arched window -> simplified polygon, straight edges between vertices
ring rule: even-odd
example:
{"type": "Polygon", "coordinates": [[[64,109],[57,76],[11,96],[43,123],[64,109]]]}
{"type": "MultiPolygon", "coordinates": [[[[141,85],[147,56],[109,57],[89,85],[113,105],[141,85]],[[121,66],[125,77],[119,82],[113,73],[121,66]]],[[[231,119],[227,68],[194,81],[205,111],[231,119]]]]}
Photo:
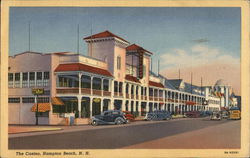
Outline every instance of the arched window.
{"type": "Polygon", "coordinates": [[[120,70],[121,68],[121,57],[119,55],[117,58],[117,69],[120,70]]]}

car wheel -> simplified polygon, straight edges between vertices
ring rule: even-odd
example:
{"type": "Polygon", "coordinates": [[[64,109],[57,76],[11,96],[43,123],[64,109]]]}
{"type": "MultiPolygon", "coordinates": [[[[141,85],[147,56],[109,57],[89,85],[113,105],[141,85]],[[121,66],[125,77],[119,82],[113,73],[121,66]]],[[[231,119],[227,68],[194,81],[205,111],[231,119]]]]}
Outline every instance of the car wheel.
{"type": "Polygon", "coordinates": [[[97,121],[94,120],[92,123],[93,126],[97,126],[98,125],[97,121]]]}
{"type": "Polygon", "coordinates": [[[126,123],[130,123],[130,120],[126,120],[126,123]]]}
{"type": "Polygon", "coordinates": [[[117,125],[121,125],[123,123],[122,119],[118,118],[115,122],[117,125]]]}

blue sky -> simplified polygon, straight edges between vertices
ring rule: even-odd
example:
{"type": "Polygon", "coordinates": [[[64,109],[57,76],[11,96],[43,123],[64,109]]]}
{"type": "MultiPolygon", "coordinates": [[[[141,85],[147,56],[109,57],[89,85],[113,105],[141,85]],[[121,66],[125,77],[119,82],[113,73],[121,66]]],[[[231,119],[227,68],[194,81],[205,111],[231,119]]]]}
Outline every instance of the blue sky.
{"type": "MultiPolygon", "coordinates": [[[[86,55],[87,50],[85,42],[81,39],[91,34],[91,24],[93,34],[108,30],[130,42],[131,44],[135,43],[154,53],[153,60],[161,59],[161,64],[164,68],[178,66],[164,59],[169,58],[189,57],[194,61],[198,59],[197,52],[201,52],[198,55],[203,55],[207,53],[211,53],[210,58],[202,56],[204,59],[213,61],[220,57],[222,61],[224,56],[236,63],[240,60],[240,8],[222,8],[216,7],[208,8],[162,7],[158,8],[144,7],[137,8],[133,7],[121,8],[123,7],[88,7],[65,7],[61,8],[47,7],[12,7],[10,10],[10,50],[9,54],[12,55],[23,52],[28,50],[28,23],[31,22],[31,51],[42,52],[55,52],[68,51],[77,52],[77,25],[80,24],[80,53],[86,55]],[[192,57],[196,54],[196,58],[192,57]]],[[[198,62],[191,62],[195,65],[203,61],[198,62]]],[[[178,62],[186,62],[182,60],[178,62]]],[[[155,64],[154,68],[158,67],[155,64]]]]}

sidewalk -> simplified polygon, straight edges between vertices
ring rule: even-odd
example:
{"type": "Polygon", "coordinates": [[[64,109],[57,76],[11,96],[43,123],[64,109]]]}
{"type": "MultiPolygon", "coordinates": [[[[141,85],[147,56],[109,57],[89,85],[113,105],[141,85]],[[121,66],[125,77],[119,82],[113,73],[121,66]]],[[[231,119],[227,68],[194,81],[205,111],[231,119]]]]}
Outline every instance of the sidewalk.
{"type": "Polygon", "coordinates": [[[34,132],[50,131],[62,130],[64,129],[56,127],[38,126],[9,126],[8,129],[8,133],[11,134],[25,133],[34,132]]]}

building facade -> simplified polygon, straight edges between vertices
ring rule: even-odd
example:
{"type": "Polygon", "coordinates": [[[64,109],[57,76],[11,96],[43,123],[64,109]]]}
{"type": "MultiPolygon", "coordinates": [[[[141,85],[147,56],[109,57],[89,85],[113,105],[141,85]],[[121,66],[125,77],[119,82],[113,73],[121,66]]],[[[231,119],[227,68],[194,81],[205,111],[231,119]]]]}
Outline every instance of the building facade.
{"type": "Polygon", "coordinates": [[[170,80],[163,76],[154,74],[150,69],[151,59],[153,53],[135,44],[131,44],[122,38],[108,31],[106,31],[84,38],[88,45],[88,56],[84,56],[76,53],[69,52],[47,53],[26,52],[13,56],[9,57],[9,124],[34,124],[36,107],[38,107],[39,124],[65,124],[69,116],[75,117],[75,124],[86,124],[93,115],[97,115],[106,110],[113,109],[132,112],[135,116],[144,116],[146,113],[157,109],[162,110],[166,110],[176,114],[183,114],[188,111],[201,110],[207,109],[203,103],[206,99],[205,94],[201,87],[188,84],[182,81],[176,81],[170,80]],[[31,93],[32,88],[45,88],[45,94],[41,95],[37,98],[31,93]],[[38,105],[34,104],[38,101],[38,105]]]}

